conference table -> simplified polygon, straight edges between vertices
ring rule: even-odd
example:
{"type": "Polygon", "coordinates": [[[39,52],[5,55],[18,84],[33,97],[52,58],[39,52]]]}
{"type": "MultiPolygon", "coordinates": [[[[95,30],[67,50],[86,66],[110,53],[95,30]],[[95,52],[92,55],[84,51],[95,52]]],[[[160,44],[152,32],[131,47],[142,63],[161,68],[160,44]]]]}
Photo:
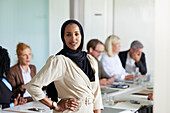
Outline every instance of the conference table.
{"type": "Polygon", "coordinates": [[[43,104],[37,101],[32,101],[34,102],[25,103],[27,104],[20,105],[13,107],[3,109],[0,113],[36,113],[40,112],[45,113],[53,113],[51,109],[50,111],[50,108],[49,108],[43,104]],[[29,110],[29,109],[33,109],[34,110],[29,110]]]}
{"type": "Polygon", "coordinates": [[[144,82],[141,84],[125,83],[125,84],[130,87],[126,88],[112,88],[109,86],[101,86],[102,96],[104,108],[105,109],[101,112],[104,113],[133,113],[138,110],[141,106],[146,105],[153,105],[153,101],[147,99],[148,95],[148,94],[153,92],[153,84],[149,82],[144,82]]]}
{"type": "MultiPolygon", "coordinates": [[[[152,101],[147,99],[147,93],[152,92],[153,90],[152,84],[147,82],[146,82],[142,84],[139,84],[125,83],[130,87],[126,88],[112,88],[109,86],[101,86],[102,96],[103,103],[104,107],[104,110],[102,110],[102,113],[133,113],[141,107],[141,105],[150,105],[154,103],[152,101]]],[[[14,107],[8,108],[2,110],[1,113],[36,113],[40,112],[45,113],[52,113],[53,111],[49,108],[41,103],[36,101],[32,101],[34,102],[30,102],[23,105],[19,105],[14,107]],[[36,111],[28,110],[31,109],[35,110],[36,111]]]]}

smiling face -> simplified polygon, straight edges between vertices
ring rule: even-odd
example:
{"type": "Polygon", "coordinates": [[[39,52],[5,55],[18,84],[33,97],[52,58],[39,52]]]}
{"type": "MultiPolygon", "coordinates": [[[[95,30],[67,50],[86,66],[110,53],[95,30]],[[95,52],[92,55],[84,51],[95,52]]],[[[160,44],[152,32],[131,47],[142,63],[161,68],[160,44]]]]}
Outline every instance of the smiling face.
{"type": "Polygon", "coordinates": [[[73,50],[78,50],[76,49],[80,46],[81,42],[81,35],[80,30],[77,24],[71,23],[73,24],[68,24],[65,28],[64,35],[64,39],[67,46],[68,47],[73,50]]]}
{"type": "Polygon", "coordinates": [[[30,65],[31,64],[31,60],[32,56],[31,49],[29,48],[24,49],[22,52],[21,50],[19,57],[18,55],[19,63],[22,65],[30,65]]]}

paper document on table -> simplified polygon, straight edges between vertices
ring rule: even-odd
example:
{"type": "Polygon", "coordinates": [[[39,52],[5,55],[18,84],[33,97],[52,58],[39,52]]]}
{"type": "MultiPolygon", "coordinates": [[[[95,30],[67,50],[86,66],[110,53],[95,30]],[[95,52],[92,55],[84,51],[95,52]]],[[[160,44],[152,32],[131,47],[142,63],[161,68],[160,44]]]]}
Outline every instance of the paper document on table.
{"type": "Polygon", "coordinates": [[[22,113],[20,112],[27,113],[32,113],[35,112],[33,113],[37,112],[50,113],[52,113],[52,110],[46,108],[38,107],[34,108],[30,107],[25,107],[21,106],[23,107],[15,107],[8,109],[9,108],[5,109],[4,110],[4,111],[13,112],[22,113]]]}
{"type": "Polygon", "coordinates": [[[134,113],[136,111],[130,110],[127,110],[123,111],[118,113],[134,113]]]}
{"type": "Polygon", "coordinates": [[[101,92],[102,94],[107,93],[111,93],[119,91],[120,90],[118,90],[111,88],[101,88],[101,92]]]}
{"type": "Polygon", "coordinates": [[[125,80],[124,82],[126,83],[133,84],[135,82],[132,80],[125,80]]]}
{"type": "Polygon", "coordinates": [[[123,111],[125,111],[125,109],[119,109],[107,107],[104,107],[104,111],[103,109],[101,113],[119,113],[123,111]]]}
{"type": "Polygon", "coordinates": [[[146,96],[151,93],[153,93],[153,91],[145,90],[141,90],[143,91],[140,91],[132,94],[135,95],[142,95],[146,96]]]}
{"type": "Polygon", "coordinates": [[[132,110],[136,110],[142,105],[138,104],[133,104],[128,101],[126,102],[120,102],[114,105],[114,108],[121,109],[132,110]]]}

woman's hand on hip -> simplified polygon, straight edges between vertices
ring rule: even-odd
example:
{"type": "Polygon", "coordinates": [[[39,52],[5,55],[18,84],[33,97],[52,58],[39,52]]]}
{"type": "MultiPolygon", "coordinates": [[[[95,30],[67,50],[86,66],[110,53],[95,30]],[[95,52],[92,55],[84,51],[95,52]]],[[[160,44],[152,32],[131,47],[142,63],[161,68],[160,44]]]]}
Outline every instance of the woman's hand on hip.
{"type": "Polygon", "coordinates": [[[75,111],[75,109],[80,105],[78,104],[76,99],[61,99],[58,103],[56,108],[54,109],[57,111],[61,111],[68,110],[75,111]]]}

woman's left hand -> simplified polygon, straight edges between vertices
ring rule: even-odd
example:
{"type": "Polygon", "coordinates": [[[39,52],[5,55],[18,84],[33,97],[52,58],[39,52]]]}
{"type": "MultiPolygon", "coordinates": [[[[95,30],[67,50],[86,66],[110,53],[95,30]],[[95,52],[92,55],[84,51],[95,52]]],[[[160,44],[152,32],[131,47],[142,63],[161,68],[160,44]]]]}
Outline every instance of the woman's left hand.
{"type": "Polygon", "coordinates": [[[54,109],[57,111],[63,111],[69,109],[67,110],[75,111],[75,109],[79,106],[77,102],[76,103],[76,99],[70,99],[64,100],[66,99],[61,99],[58,103],[56,108],[54,109]]]}

